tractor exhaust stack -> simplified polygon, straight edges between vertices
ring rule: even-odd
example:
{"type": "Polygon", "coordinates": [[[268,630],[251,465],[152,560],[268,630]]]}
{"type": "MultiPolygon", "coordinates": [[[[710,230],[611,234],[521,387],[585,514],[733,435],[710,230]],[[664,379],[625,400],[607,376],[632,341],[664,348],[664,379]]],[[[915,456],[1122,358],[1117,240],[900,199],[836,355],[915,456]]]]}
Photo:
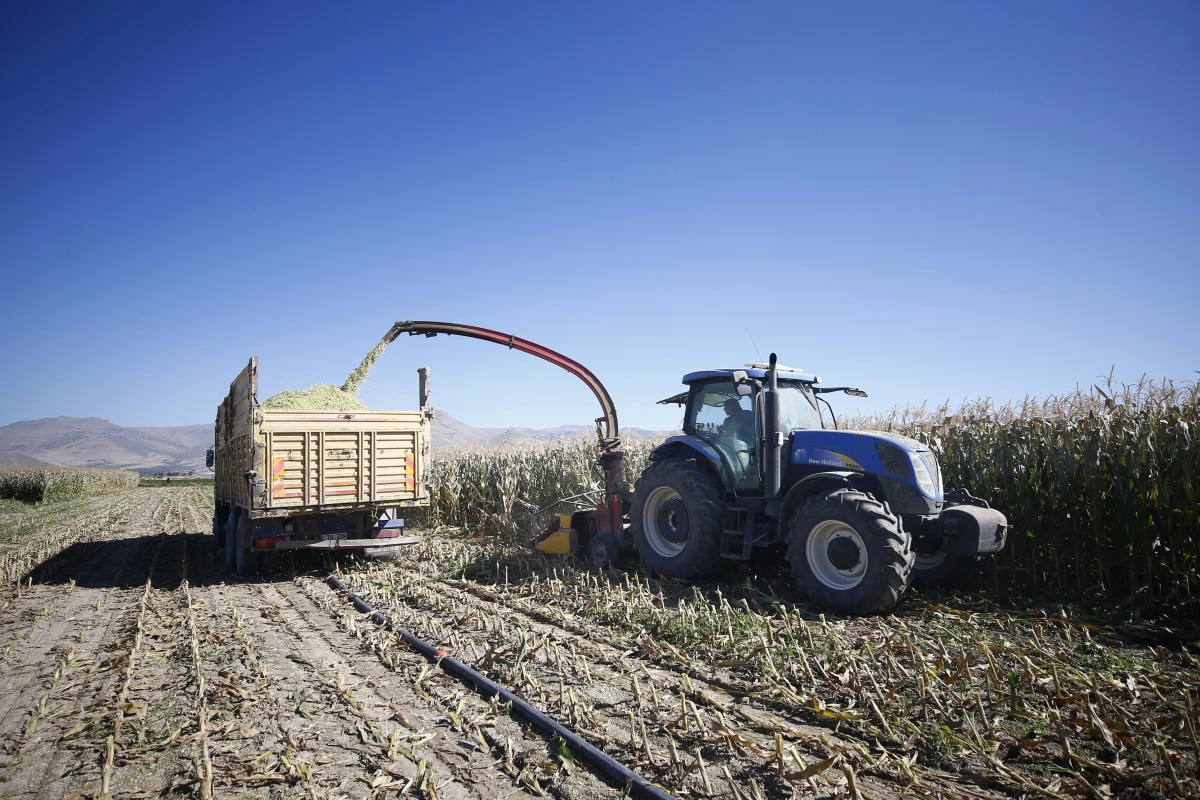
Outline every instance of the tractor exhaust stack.
{"type": "Polygon", "coordinates": [[[781,471],[780,458],[783,441],[783,435],[780,429],[779,398],[777,373],[777,357],[775,353],[770,354],[767,377],[768,383],[764,398],[765,468],[765,497],[777,497],[781,487],[781,471]]]}

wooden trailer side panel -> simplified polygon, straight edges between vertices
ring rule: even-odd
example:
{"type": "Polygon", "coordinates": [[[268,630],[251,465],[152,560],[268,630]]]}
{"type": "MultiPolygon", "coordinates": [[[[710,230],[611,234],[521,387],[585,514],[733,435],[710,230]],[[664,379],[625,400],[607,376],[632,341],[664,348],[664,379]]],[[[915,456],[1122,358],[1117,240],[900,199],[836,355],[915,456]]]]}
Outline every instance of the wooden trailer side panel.
{"type": "Polygon", "coordinates": [[[250,510],[252,515],[277,516],[289,514],[334,513],[374,507],[427,506],[430,492],[426,479],[431,410],[353,412],[265,409],[258,402],[258,359],[253,358],[230,385],[229,393],[218,409],[215,430],[215,495],[217,502],[250,510]]]}
{"type": "Polygon", "coordinates": [[[420,412],[366,412],[350,414],[331,412],[302,412],[266,410],[262,427],[269,485],[266,506],[272,509],[374,504],[389,506],[423,505],[429,501],[424,479],[429,425],[427,417],[420,412]]]}
{"type": "Polygon", "coordinates": [[[215,430],[214,494],[218,502],[250,508],[252,503],[251,490],[246,474],[255,469],[253,442],[255,415],[259,408],[257,399],[258,383],[258,358],[251,357],[247,365],[230,384],[229,392],[218,408],[215,430]]]}

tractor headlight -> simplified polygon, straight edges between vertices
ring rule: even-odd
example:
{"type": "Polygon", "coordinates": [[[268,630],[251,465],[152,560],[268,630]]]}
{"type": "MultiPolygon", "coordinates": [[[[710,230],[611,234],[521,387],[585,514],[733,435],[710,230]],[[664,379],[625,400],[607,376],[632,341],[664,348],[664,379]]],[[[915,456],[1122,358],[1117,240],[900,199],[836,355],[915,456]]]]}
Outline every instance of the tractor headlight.
{"type": "MultiPolygon", "coordinates": [[[[918,486],[923,493],[932,498],[937,497],[937,489],[934,477],[921,454],[914,452],[909,452],[908,456],[912,466],[914,477],[918,486]]],[[[935,470],[937,469],[935,461],[935,470]]]]}

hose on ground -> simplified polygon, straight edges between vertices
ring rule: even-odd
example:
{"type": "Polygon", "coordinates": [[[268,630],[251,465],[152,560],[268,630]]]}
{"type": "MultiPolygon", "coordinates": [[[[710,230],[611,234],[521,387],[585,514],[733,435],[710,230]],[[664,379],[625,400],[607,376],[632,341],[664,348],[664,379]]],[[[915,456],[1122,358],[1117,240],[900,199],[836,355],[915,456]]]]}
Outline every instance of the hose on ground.
{"type": "Polygon", "coordinates": [[[512,711],[527,721],[544,734],[560,737],[574,753],[590,764],[602,775],[619,786],[628,787],[631,796],[648,800],[676,800],[675,797],[631,770],[527,702],[475,670],[396,625],[344,585],[336,576],[330,574],[326,580],[329,585],[346,596],[359,611],[370,615],[372,622],[390,631],[431,662],[436,664],[445,672],[472,686],[486,698],[497,696],[504,702],[511,704],[512,711]]]}

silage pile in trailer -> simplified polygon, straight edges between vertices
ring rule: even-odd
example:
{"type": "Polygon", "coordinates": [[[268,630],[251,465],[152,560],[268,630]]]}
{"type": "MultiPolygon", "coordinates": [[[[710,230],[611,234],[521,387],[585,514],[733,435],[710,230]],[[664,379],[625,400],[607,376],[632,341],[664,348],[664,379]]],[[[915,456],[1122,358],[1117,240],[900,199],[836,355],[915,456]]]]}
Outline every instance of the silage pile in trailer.
{"type": "Polygon", "coordinates": [[[140,477],[137,472],[67,467],[0,468],[0,498],[13,499],[34,503],[59,501],[99,495],[137,487],[140,477]]]}
{"type": "Polygon", "coordinates": [[[289,410],[367,411],[369,407],[356,398],[356,394],[367,377],[374,364],[382,354],[391,340],[385,336],[364,358],[358,367],[351,371],[343,385],[339,387],[328,384],[318,384],[302,390],[286,390],[267,399],[263,404],[265,408],[289,410]]]}
{"type": "Polygon", "coordinates": [[[315,410],[360,411],[370,410],[368,406],[360,401],[352,394],[330,384],[318,384],[306,389],[298,390],[287,390],[269,398],[263,404],[264,408],[287,410],[315,410]]]}

